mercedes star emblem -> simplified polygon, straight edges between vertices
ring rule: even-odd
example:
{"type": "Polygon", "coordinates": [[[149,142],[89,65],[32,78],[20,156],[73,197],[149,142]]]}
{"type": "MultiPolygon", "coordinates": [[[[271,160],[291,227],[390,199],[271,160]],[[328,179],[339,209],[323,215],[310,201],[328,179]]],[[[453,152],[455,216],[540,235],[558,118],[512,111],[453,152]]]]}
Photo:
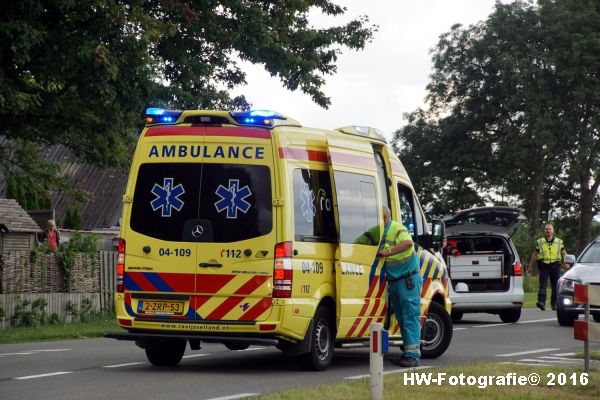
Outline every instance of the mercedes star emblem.
{"type": "Polygon", "coordinates": [[[204,231],[203,227],[200,225],[195,225],[192,230],[192,235],[197,238],[203,235],[203,231],[204,231]]]}

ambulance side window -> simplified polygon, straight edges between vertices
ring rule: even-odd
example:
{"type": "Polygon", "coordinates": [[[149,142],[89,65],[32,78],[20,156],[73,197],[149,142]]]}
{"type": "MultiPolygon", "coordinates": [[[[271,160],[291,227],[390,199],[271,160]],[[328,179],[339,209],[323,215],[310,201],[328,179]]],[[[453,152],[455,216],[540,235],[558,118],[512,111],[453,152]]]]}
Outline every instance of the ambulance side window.
{"type": "Polygon", "coordinates": [[[375,246],[379,245],[380,237],[379,217],[380,213],[378,209],[377,202],[376,185],[374,177],[344,172],[335,171],[334,175],[336,190],[338,207],[340,231],[340,239],[342,243],[362,244],[375,246]]]}
{"type": "Polygon", "coordinates": [[[398,189],[402,222],[409,230],[413,239],[416,239],[415,234],[415,223],[416,219],[415,210],[413,199],[413,195],[412,190],[408,187],[398,183],[398,189]]]}
{"type": "Polygon", "coordinates": [[[321,171],[305,169],[294,169],[293,174],[294,218],[294,233],[296,241],[313,242],[336,242],[336,234],[333,210],[333,204],[330,177],[328,171],[321,171]]]}

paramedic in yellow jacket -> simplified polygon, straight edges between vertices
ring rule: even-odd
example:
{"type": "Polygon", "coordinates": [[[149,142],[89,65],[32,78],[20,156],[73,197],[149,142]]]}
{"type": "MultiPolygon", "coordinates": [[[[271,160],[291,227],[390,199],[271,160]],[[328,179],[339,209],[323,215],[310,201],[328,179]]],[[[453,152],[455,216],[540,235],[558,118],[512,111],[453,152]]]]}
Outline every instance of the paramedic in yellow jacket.
{"type": "Polygon", "coordinates": [[[558,280],[560,276],[560,265],[562,264],[564,257],[567,253],[562,240],[554,236],[554,228],[552,224],[546,224],[544,231],[544,237],[537,239],[536,243],[535,250],[532,254],[528,268],[528,272],[531,272],[533,264],[537,262],[539,273],[539,287],[537,307],[545,311],[546,291],[546,286],[549,277],[551,288],[551,300],[550,302],[552,310],[556,310],[556,288],[558,280]]]}
{"type": "Polygon", "coordinates": [[[384,206],[382,210],[385,227],[379,255],[385,258],[385,272],[388,284],[388,289],[395,316],[400,325],[404,346],[404,354],[401,358],[392,360],[393,363],[404,367],[415,367],[419,365],[420,357],[420,306],[422,282],[419,265],[419,260],[415,251],[413,242],[407,228],[400,223],[392,220],[389,208],[384,206]]]}

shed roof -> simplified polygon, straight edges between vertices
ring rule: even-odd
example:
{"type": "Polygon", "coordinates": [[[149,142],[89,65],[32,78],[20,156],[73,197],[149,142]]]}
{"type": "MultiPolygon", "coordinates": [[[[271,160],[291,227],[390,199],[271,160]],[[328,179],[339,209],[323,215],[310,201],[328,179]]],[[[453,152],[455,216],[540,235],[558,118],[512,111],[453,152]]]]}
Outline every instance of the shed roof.
{"type": "Polygon", "coordinates": [[[35,222],[19,204],[15,199],[0,198],[0,227],[3,231],[14,232],[37,232],[41,230],[35,222]]]}

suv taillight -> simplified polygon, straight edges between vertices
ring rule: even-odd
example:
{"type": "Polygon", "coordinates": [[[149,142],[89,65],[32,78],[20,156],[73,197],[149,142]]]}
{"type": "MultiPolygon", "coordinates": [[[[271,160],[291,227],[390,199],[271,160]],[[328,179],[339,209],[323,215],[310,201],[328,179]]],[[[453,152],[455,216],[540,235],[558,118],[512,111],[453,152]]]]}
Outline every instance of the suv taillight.
{"type": "Polygon", "coordinates": [[[275,252],[273,276],[273,298],[290,298],[292,294],[292,281],[293,275],[292,258],[292,242],[282,242],[275,245],[275,252]]]}
{"type": "Polygon", "coordinates": [[[520,263],[517,263],[513,264],[513,275],[516,276],[523,276],[523,268],[521,264],[520,263]]]}
{"type": "Polygon", "coordinates": [[[126,246],[125,244],[125,240],[119,237],[118,248],[118,256],[116,270],[116,289],[118,293],[124,293],[124,275],[125,253],[126,246]]]}

